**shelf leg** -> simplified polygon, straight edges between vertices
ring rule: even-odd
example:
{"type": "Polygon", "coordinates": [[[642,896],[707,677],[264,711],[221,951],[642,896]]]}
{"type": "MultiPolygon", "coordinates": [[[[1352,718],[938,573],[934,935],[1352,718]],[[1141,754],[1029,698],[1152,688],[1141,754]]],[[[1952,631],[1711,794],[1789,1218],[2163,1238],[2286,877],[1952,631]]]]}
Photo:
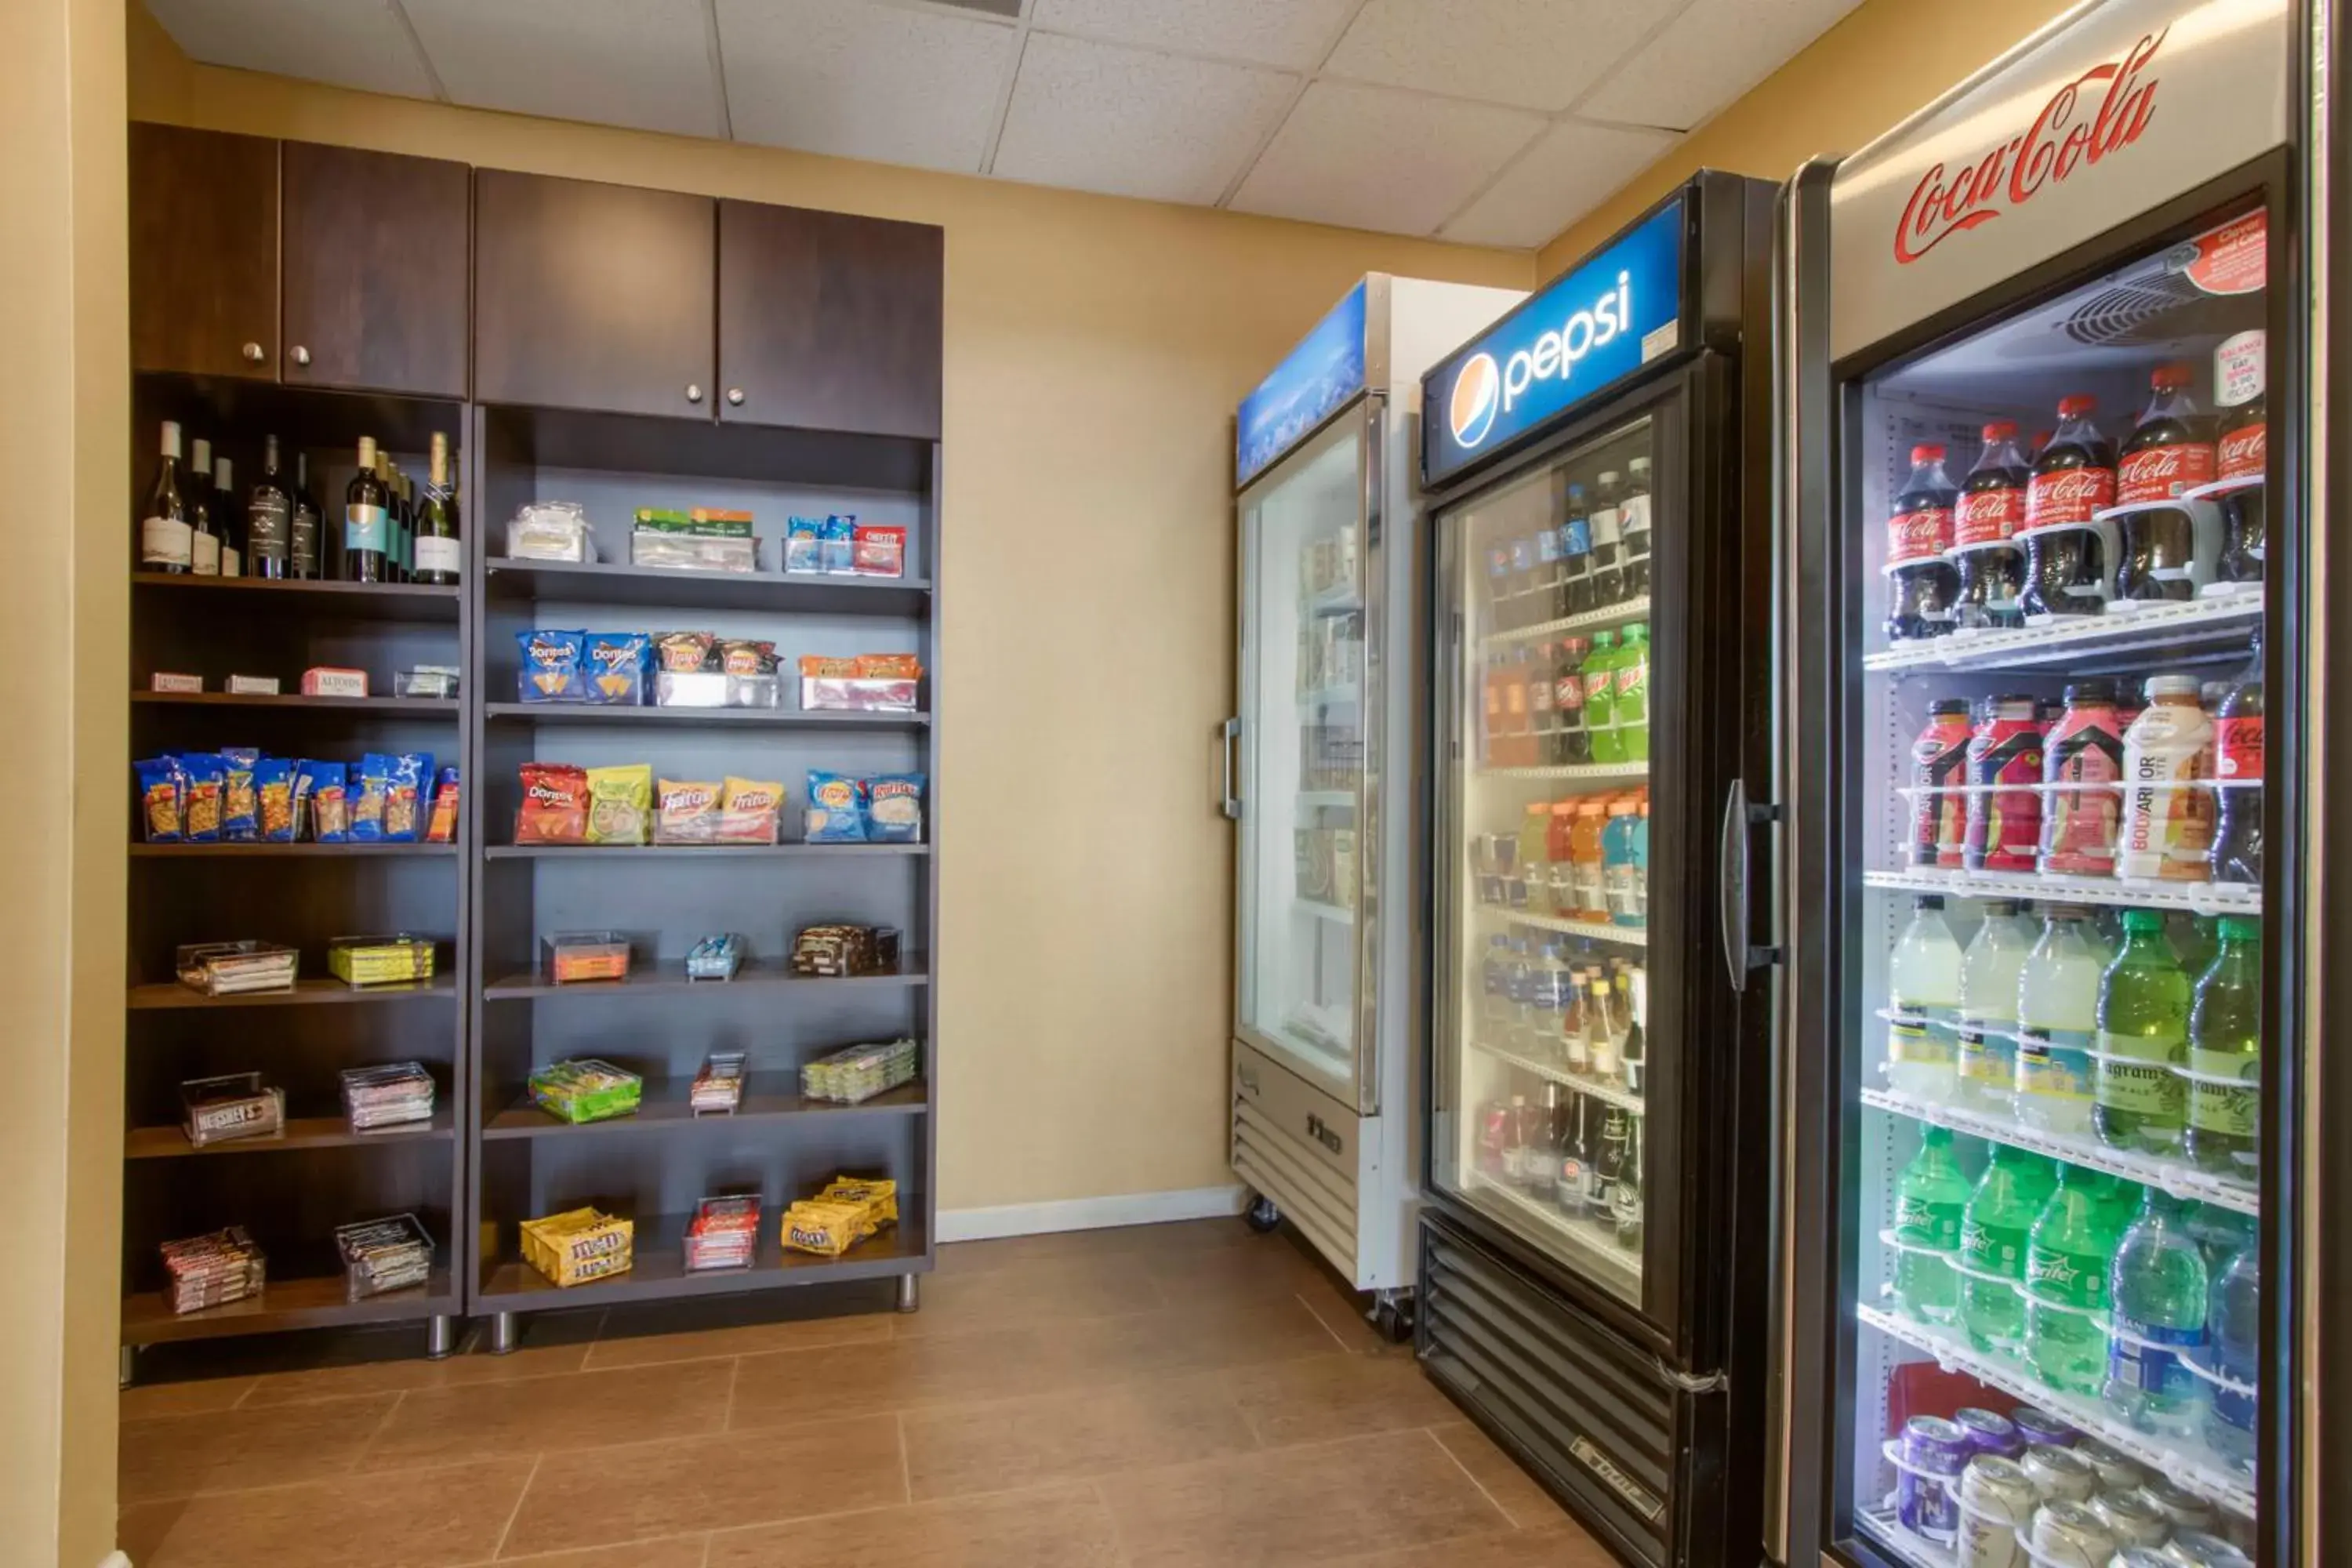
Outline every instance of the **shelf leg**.
{"type": "Polygon", "coordinates": [[[896,1310],[902,1313],[913,1313],[919,1310],[919,1276],[910,1273],[898,1277],[896,1302],[896,1310]]]}
{"type": "Polygon", "coordinates": [[[446,1359],[453,1352],[455,1336],[455,1318],[447,1314],[436,1314],[427,1320],[426,1357],[432,1360],[446,1359]]]}
{"type": "Polygon", "coordinates": [[[132,1384],[136,1374],[137,1346],[123,1343],[119,1349],[118,1373],[119,1387],[128,1389],[132,1384]]]}
{"type": "Polygon", "coordinates": [[[510,1352],[518,1347],[518,1329],[515,1313],[510,1312],[498,1312],[491,1318],[488,1341],[490,1353],[503,1355],[510,1352]]]}

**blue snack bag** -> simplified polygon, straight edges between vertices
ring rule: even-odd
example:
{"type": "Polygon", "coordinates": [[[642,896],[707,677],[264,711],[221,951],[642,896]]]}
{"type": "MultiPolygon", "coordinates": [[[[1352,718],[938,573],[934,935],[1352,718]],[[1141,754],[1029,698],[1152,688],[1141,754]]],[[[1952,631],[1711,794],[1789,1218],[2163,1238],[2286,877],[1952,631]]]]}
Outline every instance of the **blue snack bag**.
{"type": "Polygon", "coordinates": [[[261,756],[258,748],[227,746],[220,751],[225,768],[222,811],[222,837],[230,842],[257,842],[260,837],[259,809],[256,790],[255,769],[261,756]]]}
{"type": "Polygon", "coordinates": [[[854,515],[831,515],[824,520],[820,535],[820,560],[822,572],[827,574],[855,575],[856,572],[855,558],[856,519],[854,515]]]}
{"type": "Polygon", "coordinates": [[[434,778],[434,759],[430,753],[405,753],[391,756],[380,817],[383,842],[414,843],[420,839],[430,805],[429,787],[434,778]]]}
{"type": "Polygon", "coordinates": [[[582,666],[581,700],[594,704],[633,706],[644,704],[648,683],[646,677],[652,662],[652,640],[645,632],[586,634],[582,666]]]}
{"type": "Polygon", "coordinates": [[[865,781],[866,812],[868,841],[879,843],[918,843],[922,842],[924,773],[879,774],[865,781]]]}
{"type": "Polygon", "coordinates": [[[175,844],[184,840],[184,778],[175,757],[166,756],[134,762],[134,773],[140,792],[143,841],[152,844],[175,844]]]}
{"type": "Polygon", "coordinates": [[[864,781],[854,776],[832,772],[811,770],[808,775],[808,804],[804,816],[804,840],[813,844],[866,842],[864,781]]]}
{"type": "Polygon", "coordinates": [[[347,792],[346,764],[305,759],[296,763],[294,794],[298,837],[306,837],[319,843],[341,843],[349,841],[350,804],[347,792]]]}
{"type": "Polygon", "coordinates": [[[349,790],[349,835],[352,842],[379,843],[385,841],[385,805],[398,758],[387,753],[365,753],[357,767],[349,790]]]}
{"type": "Polygon", "coordinates": [[[821,520],[794,516],[788,518],[784,558],[784,572],[796,574],[814,574],[822,572],[821,540],[824,525],[821,520]]]}
{"type": "Polygon", "coordinates": [[[226,759],[216,753],[175,753],[175,760],[184,778],[184,831],[188,843],[221,841],[223,834],[222,824],[227,769],[226,759]]]}
{"type": "Polygon", "coordinates": [[[294,763],[283,758],[260,758],[254,763],[252,774],[260,839],[265,842],[282,843],[295,840],[299,813],[293,799],[294,763]]]}
{"type": "Polygon", "coordinates": [[[534,629],[515,633],[520,657],[518,688],[520,700],[526,702],[576,702],[583,699],[583,665],[587,635],[584,631],[534,629]]]}

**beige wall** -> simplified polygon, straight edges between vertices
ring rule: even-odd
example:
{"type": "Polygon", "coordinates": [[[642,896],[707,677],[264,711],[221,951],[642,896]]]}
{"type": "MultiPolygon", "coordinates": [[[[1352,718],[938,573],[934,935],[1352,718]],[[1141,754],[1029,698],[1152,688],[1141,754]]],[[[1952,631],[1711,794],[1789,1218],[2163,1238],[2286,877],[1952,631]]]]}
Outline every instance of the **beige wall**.
{"type": "Polygon", "coordinates": [[[1541,249],[1538,275],[1546,279],[1559,274],[1696,169],[1714,168],[1782,183],[1810,156],[1853,152],[2072,5],[2075,0],[1865,0],[1826,34],[1541,249]]]}
{"type": "Polygon", "coordinates": [[[143,118],[933,223],[947,229],[945,637],[940,1205],[956,1208],[1205,1186],[1231,1181],[1223,1153],[1230,983],[1230,830],[1212,810],[1213,728],[1232,705],[1231,413],[1239,397],[1367,269],[1527,288],[1533,258],[703,142],[460,110],[190,65],[132,0],[131,113],[143,118]]]}
{"type": "Polygon", "coordinates": [[[123,37],[120,0],[13,0],[0,15],[0,206],[11,217],[10,242],[0,246],[0,307],[6,310],[0,382],[0,473],[10,475],[0,607],[23,673],[0,686],[0,727],[18,758],[0,781],[0,1004],[6,1094],[0,1097],[0,1190],[10,1196],[10,1261],[0,1272],[0,1559],[91,1568],[112,1544],[115,1477],[113,1384],[121,1156],[122,938],[121,781],[126,771],[128,493],[121,455],[128,404],[123,174],[123,37]]]}

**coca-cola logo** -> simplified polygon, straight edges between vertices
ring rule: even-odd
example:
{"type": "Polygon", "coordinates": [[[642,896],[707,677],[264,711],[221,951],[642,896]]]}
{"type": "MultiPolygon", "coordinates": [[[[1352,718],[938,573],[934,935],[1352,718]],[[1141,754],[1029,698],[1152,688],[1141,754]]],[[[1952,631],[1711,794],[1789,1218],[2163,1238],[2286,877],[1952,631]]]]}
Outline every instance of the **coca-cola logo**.
{"type": "Polygon", "coordinates": [[[2118,501],[2126,504],[2177,498],[2189,489],[2210,482],[2214,476],[2214,449],[2200,443],[2183,442],[2150,447],[2126,455],[2119,465],[2117,479],[2118,501]]]}
{"type": "Polygon", "coordinates": [[[2114,504],[2115,471],[2104,468],[2080,467],[2033,476],[2029,484],[2027,515],[2030,528],[2062,522],[2088,522],[2095,512],[2114,504]]]}
{"type": "Polygon", "coordinates": [[[2260,477],[2264,473],[2266,456],[2266,426],[2254,424],[2225,434],[2220,441],[2218,461],[2220,477],[2229,479],[2260,477]]]}
{"type": "Polygon", "coordinates": [[[2153,116],[2158,78],[2144,73],[2169,30],[2143,37],[2120,60],[2099,65],[2057,90],[2024,132],[1990,150],[1978,163],[1952,172],[1940,161],[1926,171],[1906,204],[1893,240],[1894,256],[1899,266],[1913,263],[1954,234],[1993,221],[2009,209],[2028,203],[2051,184],[2062,183],[2084,163],[2095,164],[2140,138],[2153,116]],[[2100,90],[2095,114],[2083,114],[2095,89],[2100,90]]]}
{"type": "Polygon", "coordinates": [[[1955,543],[1961,545],[1976,545],[2011,539],[2023,521],[2026,497],[2021,489],[2006,488],[1969,492],[1960,496],[1955,521],[1955,543]]]}

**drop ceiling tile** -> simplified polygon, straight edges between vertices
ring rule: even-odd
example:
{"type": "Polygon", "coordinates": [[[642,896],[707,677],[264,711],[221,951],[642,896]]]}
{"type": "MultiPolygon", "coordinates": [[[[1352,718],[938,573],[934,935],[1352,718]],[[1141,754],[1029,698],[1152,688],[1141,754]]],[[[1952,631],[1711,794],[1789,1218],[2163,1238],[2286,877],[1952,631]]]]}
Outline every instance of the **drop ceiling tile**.
{"type": "Polygon", "coordinates": [[[1552,112],[1564,110],[1683,4],[1685,0],[1369,0],[1334,50],[1325,68],[1331,76],[1440,92],[1475,101],[1513,105],[1552,112]]]}
{"type": "Polygon", "coordinates": [[[711,66],[704,7],[698,0],[402,0],[448,96],[468,106],[704,137],[724,135],[718,79],[711,66]]]}
{"type": "Polygon", "coordinates": [[[368,91],[432,98],[433,85],[408,35],[385,0],[147,0],[151,13],[187,56],[203,62],[328,83],[368,91]]]}
{"type": "Polygon", "coordinates": [[[1034,27],[1192,54],[1266,64],[1301,71],[1315,69],[1360,0],[1033,0],[1031,20],[1034,27]]]}
{"type": "Polygon", "coordinates": [[[1023,55],[992,173],[997,176],[1153,200],[1205,205],[1216,202],[1276,121],[1296,89],[1297,79],[1262,68],[1203,62],[1033,31],[1023,55]]]}
{"type": "Polygon", "coordinates": [[[1725,107],[1816,39],[1855,7],[1860,0],[1696,0],[1694,5],[1641,48],[1578,107],[1580,114],[1604,119],[1687,130],[1725,107]]]}
{"type": "Polygon", "coordinates": [[[1540,247],[1675,143],[1678,134],[1565,121],[1559,123],[1441,230],[1443,237],[1463,243],[1528,248],[1540,247]]]}
{"type": "Polygon", "coordinates": [[[736,139],[834,155],[971,173],[981,167],[1006,76],[1013,65],[1017,35],[1010,25],[861,0],[716,0],[730,110],[736,139]]]}
{"type": "Polygon", "coordinates": [[[1429,234],[1545,127],[1541,119],[1520,111],[1319,80],[1312,84],[1242,184],[1230,205],[1241,211],[1402,234],[1429,234]]]}

